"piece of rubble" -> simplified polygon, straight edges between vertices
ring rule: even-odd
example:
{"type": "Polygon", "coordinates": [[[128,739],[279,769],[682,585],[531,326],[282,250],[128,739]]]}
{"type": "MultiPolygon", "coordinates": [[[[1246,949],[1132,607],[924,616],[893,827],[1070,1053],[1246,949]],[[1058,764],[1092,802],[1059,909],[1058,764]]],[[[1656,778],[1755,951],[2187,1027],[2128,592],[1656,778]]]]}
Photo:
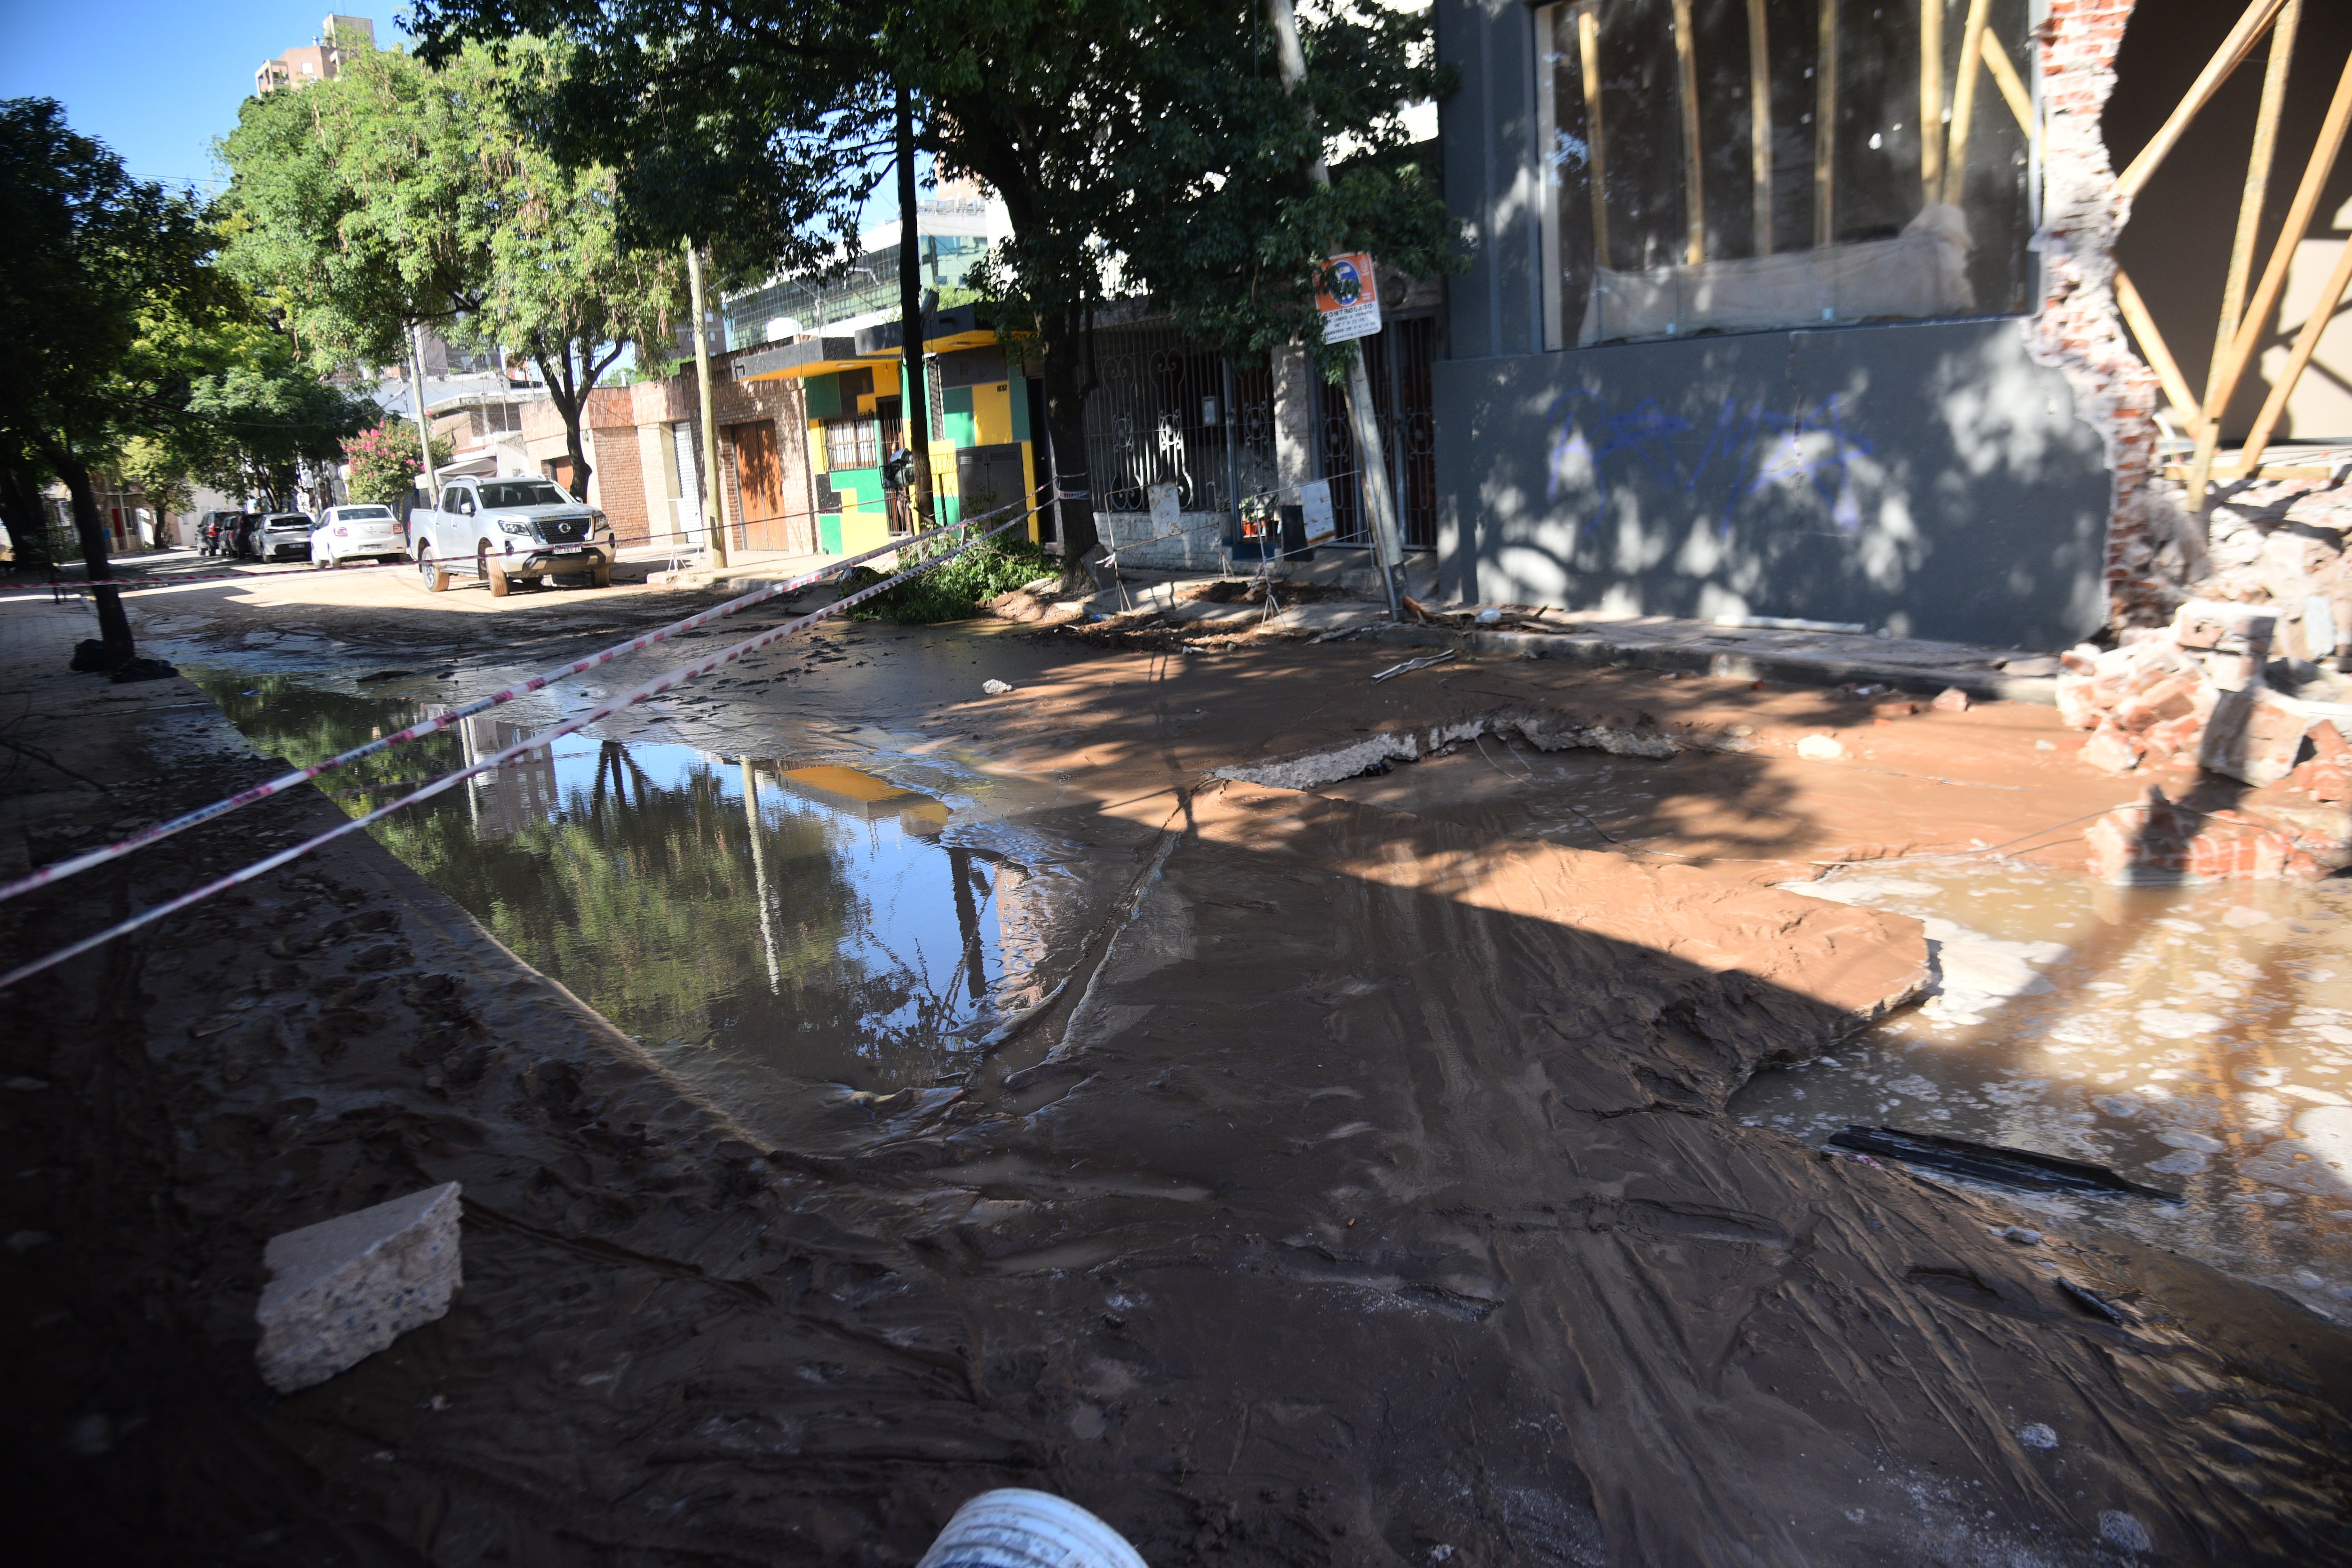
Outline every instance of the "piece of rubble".
{"type": "Polygon", "coordinates": [[[1966,691],[1957,687],[1948,687],[1933,700],[1931,706],[1935,710],[1950,711],[1967,711],[1971,706],[1970,698],[1966,691]]]}
{"type": "Polygon", "coordinates": [[[2091,873],[2104,879],[2123,884],[2169,880],[2184,876],[2222,880],[2317,880],[2352,864],[2352,835],[2347,835],[2344,811],[2335,807],[2293,808],[2268,803],[2259,816],[2228,809],[2202,812],[2188,809],[2168,799],[2160,788],[2152,784],[2139,802],[2113,808],[2085,831],[2091,873]]]}
{"type": "Polygon", "coordinates": [[[1817,733],[1803,737],[1798,743],[1796,750],[1800,757],[1807,760],[1828,761],[1843,760],[1847,754],[1845,747],[1834,738],[1827,734],[1817,733]]]}
{"type": "Polygon", "coordinates": [[[992,678],[984,680],[982,688],[984,693],[990,695],[1001,695],[1012,692],[1015,689],[1007,682],[992,678]]]}
{"type": "Polygon", "coordinates": [[[2145,752],[2145,742],[2111,721],[2103,721],[2098,729],[2082,749],[2082,761],[2111,773],[2119,773],[2136,769],[2145,752]]]}
{"type": "Polygon", "coordinates": [[[2315,748],[2315,756],[2296,766],[2287,777],[2290,784],[2309,794],[2315,800],[2326,805],[2352,801],[2352,746],[2331,721],[2314,724],[2308,732],[2315,748]]]}
{"type": "Polygon", "coordinates": [[[2260,787],[2283,780],[2293,771],[2309,722],[2307,716],[2264,686],[2257,681],[2220,696],[2205,725],[2198,759],[2201,768],[2260,787]]]}
{"type": "Polygon", "coordinates": [[[290,1393],[325,1381],[388,1346],[399,1334],[445,1316],[461,1279],[459,1242],[460,1185],[450,1183],[272,1237],[264,1252],[270,1275],[255,1314],[264,1331],[255,1355],[264,1380],[280,1393],[290,1393]]]}

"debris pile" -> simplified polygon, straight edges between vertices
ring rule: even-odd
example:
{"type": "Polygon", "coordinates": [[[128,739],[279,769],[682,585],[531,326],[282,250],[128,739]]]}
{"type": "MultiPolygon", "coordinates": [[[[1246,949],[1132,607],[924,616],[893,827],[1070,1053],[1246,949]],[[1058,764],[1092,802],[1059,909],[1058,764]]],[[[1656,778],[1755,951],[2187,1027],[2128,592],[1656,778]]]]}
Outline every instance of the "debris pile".
{"type": "Polygon", "coordinates": [[[2277,619],[2274,648],[2289,656],[2316,662],[2352,644],[2352,573],[2347,569],[2346,540],[2352,532],[2352,475],[2341,449],[2305,456],[2288,472],[2226,484],[2213,504],[2209,518],[2208,573],[2199,590],[2209,599],[2241,602],[2277,619]]]}
{"type": "Polygon", "coordinates": [[[2317,745],[2313,731],[2352,721],[2352,709],[2309,696],[2335,696],[2336,679],[2300,658],[2271,658],[2278,620],[2261,606],[2200,601],[2184,603],[2168,628],[2127,630],[2118,647],[2105,651],[2084,645],[2063,655],[2056,695],[2061,716],[2069,725],[2095,731],[2083,751],[2084,760],[2112,773],[2162,763],[2195,767],[2260,787],[2284,780],[2317,745]]]}
{"type": "Polygon", "coordinates": [[[2304,814],[2247,811],[2225,806],[2204,810],[2168,797],[2160,786],[2151,784],[2141,801],[2114,809],[2093,823],[2085,834],[2091,873],[2109,881],[2127,883],[2186,877],[2221,880],[2317,880],[2352,863],[2340,811],[2333,822],[2306,820],[2304,814]]]}
{"type": "MultiPolygon", "coordinates": [[[[2161,766],[2194,771],[2177,799],[2152,784],[2142,801],[2109,813],[2087,835],[2094,871],[2124,881],[2147,874],[2263,879],[2314,879],[2352,863],[2352,751],[2342,730],[2352,723],[2352,707],[2311,696],[2335,697],[2337,679],[2294,655],[2272,658],[2279,622],[2267,606],[2194,599],[2180,606],[2170,627],[2129,631],[2115,649],[2080,647],[2064,656],[2056,692],[2061,716],[2070,726],[2091,731],[2082,760],[2114,773],[2161,766]],[[2195,785],[2221,781],[2299,792],[2313,803],[2242,801],[2231,796],[2189,798],[2195,785]]],[[[2314,605],[2302,619],[2317,626],[2323,610],[2314,605]]]]}

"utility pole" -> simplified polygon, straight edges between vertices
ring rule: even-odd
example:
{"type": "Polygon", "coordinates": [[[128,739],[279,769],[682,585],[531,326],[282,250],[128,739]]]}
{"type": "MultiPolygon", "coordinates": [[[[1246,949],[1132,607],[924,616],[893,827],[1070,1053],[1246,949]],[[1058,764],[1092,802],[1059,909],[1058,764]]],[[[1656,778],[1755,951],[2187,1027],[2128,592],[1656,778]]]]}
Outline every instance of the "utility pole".
{"type": "Polygon", "coordinates": [[[430,449],[430,422],[425,405],[420,328],[412,322],[405,335],[406,358],[412,394],[414,420],[419,436],[421,469],[435,510],[439,510],[440,489],[430,449]]]}
{"type": "MultiPolygon", "coordinates": [[[[1402,620],[1402,573],[1401,537],[1369,376],[1360,347],[1350,351],[1349,399],[1364,492],[1372,516],[1375,548],[1391,620],[1402,620]]],[[[1306,79],[1306,63],[1290,0],[1266,0],[1267,17],[1277,45],[1280,75],[1286,89],[1295,94],[1306,79]]],[[[1318,145],[1308,170],[1314,184],[1328,187],[1330,176],[1318,145]]]]}
{"type": "Polygon", "coordinates": [[[708,341],[706,296],[700,252],[690,237],[686,241],[691,309],[694,316],[694,339],[702,440],[701,510],[711,562],[721,568],[729,565],[729,558],[718,500],[719,455],[708,341]]]}
{"type": "Polygon", "coordinates": [[[897,181],[900,209],[900,247],[899,289],[902,326],[901,425],[913,464],[909,500],[917,532],[934,526],[933,480],[930,467],[929,407],[924,366],[924,350],[928,326],[922,307],[921,265],[911,98],[903,84],[897,89],[897,181]]]}

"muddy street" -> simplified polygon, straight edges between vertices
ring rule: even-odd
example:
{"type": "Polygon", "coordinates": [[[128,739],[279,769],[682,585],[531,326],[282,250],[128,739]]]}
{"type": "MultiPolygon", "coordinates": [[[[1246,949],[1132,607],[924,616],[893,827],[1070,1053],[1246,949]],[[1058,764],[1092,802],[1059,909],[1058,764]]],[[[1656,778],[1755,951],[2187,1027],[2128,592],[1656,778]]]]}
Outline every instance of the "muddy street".
{"type": "MultiPolygon", "coordinates": [[[[2053,710],[2014,703],[1894,718],[1842,691],[1474,656],[1375,684],[1395,649],[1347,642],[1127,647],[1004,626],[846,624],[759,653],[18,989],[8,1039],[10,1373],[30,1414],[8,1439],[39,1543],[172,1540],[192,1562],[912,1563],[961,1500],[989,1485],[1038,1485],[1094,1509],[1154,1563],[2252,1563],[2352,1561],[2347,1351],[2352,946],[2337,883],[2107,888],[2085,874],[2083,833],[2139,786],[2085,766],[2053,710]],[[318,1388],[271,1396],[252,1370],[262,1244],[278,1232],[449,1180],[464,1184],[465,1285],[449,1314],[318,1388]],[[2101,1163],[2183,1201],[2021,1194],[1831,1148],[1847,1122],[1910,1128],[2101,1163]]],[[[58,767],[20,762],[5,795],[10,874],[425,717],[711,600],[695,592],[521,595],[478,611],[343,581],[140,600],[142,641],[184,678],[116,689],[64,670],[84,612],[5,606],[8,699],[58,767]]],[[[683,655],[658,649],[540,692],[0,910],[19,953],[84,931],[543,729],[683,655]]],[[[701,652],[785,616],[765,605],[684,645],[701,652]]]]}

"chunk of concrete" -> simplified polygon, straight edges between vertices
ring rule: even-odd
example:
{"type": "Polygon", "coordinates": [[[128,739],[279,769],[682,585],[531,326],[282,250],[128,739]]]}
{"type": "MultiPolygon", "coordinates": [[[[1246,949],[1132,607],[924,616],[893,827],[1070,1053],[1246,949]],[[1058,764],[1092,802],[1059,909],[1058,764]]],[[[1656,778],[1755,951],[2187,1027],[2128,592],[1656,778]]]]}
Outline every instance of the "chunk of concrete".
{"type": "Polygon", "coordinates": [[[399,1334],[444,1316],[461,1280],[459,1242],[460,1185],[451,1183],[278,1236],[268,1243],[264,1259],[271,1274],[256,1312],[263,1331],[256,1357],[265,1382],[282,1394],[324,1382],[392,1343],[399,1334]]]}

